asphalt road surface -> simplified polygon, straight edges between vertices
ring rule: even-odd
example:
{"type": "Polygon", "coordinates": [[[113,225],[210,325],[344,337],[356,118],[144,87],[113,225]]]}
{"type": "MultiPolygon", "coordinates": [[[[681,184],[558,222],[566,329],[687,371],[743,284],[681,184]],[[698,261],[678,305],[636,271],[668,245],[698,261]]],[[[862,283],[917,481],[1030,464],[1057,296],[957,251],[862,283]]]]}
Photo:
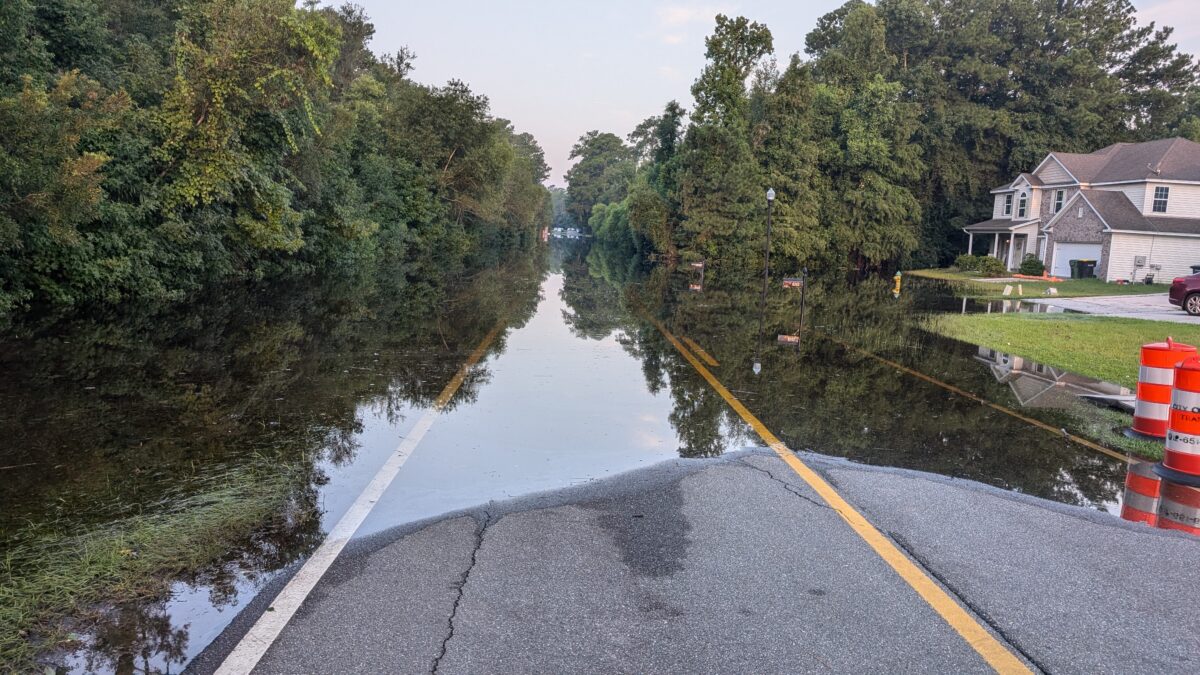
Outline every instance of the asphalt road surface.
{"type": "MultiPolygon", "coordinates": [[[[363,539],[346,550],[258,665],[258,673],[703,672],[987,672],[987,663],[772,453],[753,451],[717,460],[676,460],[582,487],[489,505],[363,539]]],[[[806,456],[806,459],[1032,669],[1050,672],[1200,672],[1200,591],[1195,570],[1200,541],[1076,508],[1030,498],[968,482],[806,456]]],[[[192,667],[198,671],[213,669],[248,622],[240,621],[192,667]]]]}

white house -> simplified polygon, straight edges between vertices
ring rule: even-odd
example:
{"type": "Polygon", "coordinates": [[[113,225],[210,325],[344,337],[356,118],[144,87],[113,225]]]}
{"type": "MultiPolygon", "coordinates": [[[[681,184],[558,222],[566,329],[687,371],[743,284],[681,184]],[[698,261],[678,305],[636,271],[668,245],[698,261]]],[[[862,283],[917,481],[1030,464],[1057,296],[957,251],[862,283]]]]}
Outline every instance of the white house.
{"type": "Polygon", "coordinates": [[[969,235],[968,251],[973,253],[979,242],[986,242],[988,255],[1002,259],[1010,271],[1018,268],[1026,252],[1038,255],[1052,275],[1069,277],[1071,259],[1096,260],[1096,276],[1109,281],[1120,280],[1139,281],[1152,274],[1158,283],[1191,273],[1191,265],[1200,265],[1200,144],[1179,137],[1140,143],[1118,143],[1089,154],[1051,153],[1030,173],[1021,173],[1012,183],[993,189],[994,207],[991,219],[963,228],[969,235]]]}

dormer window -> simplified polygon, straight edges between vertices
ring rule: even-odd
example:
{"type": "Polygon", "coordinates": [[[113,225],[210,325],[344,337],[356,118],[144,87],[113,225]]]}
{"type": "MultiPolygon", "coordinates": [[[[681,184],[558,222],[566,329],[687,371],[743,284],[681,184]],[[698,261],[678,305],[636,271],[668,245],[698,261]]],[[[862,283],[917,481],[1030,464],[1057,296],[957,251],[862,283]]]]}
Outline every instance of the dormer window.
{"type": "Polygon", "coordinates": [[[1003,214],[1006,216],[1012,216],[1013,199],[1013,195],[1010,193],[1005,195],[1004,207],[1003,214]]]}
{"type": "Polygon", "coordinates": [[[1027,213],[1027,208],[1028,198],[1026,193],[1023,192],[1019,194],[1017,210],[1017,218],[1025,218],[1027,213]]]}
{"type": "Polygon", "coordinates": [[[1155,186],[1152,208],[1153,212],[1158,213],[1167,213],[1169,193],[1169,187],[1165,186],[1155,186]]]}
{"type": "Polygon", "coordinates": [[[1053,213],[1059,213],[1063,207],[1065,196],[1065,190],[1057,190],[1055,194],[1054,202],[1053,207],[1053,213]]]}

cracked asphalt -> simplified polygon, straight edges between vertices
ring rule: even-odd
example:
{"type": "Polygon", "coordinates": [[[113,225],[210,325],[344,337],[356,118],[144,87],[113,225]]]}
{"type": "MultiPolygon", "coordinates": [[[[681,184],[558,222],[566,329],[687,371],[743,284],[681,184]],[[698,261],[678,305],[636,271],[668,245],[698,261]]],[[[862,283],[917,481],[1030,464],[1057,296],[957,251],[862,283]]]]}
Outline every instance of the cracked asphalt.
{"type": "MultiPolygon", "coordinates": [[[[259,664],[257,673],[805,672],[982,672],[990,670],[978,655],[776,456],[754,449],[716,460],[675,460],[592,484],[484,506],[378,534],[349,546],[259,664]]],[[[1200,540],[1134,524],[1104,514],[1023,496],[967,481],[907,471],[880,469],[804,453],[806,460],[1036,672],[1200,672],[1200,596],[1194,571],[1200,540]]],[[[200,670],[232,645],[231,634],[195,665],[200,670]]]]}

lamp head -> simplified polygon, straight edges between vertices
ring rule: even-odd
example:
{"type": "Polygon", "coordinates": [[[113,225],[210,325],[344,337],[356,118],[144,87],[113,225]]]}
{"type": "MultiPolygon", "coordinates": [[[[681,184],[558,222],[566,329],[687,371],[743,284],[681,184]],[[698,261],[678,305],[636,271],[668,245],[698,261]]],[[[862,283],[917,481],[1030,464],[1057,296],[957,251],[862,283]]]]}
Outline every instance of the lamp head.
{"type": "Polygon", "coordinates": [[[768,201],[774,201],[776,194],[773,188],[768,188],[766,195],[768,201]]]}

